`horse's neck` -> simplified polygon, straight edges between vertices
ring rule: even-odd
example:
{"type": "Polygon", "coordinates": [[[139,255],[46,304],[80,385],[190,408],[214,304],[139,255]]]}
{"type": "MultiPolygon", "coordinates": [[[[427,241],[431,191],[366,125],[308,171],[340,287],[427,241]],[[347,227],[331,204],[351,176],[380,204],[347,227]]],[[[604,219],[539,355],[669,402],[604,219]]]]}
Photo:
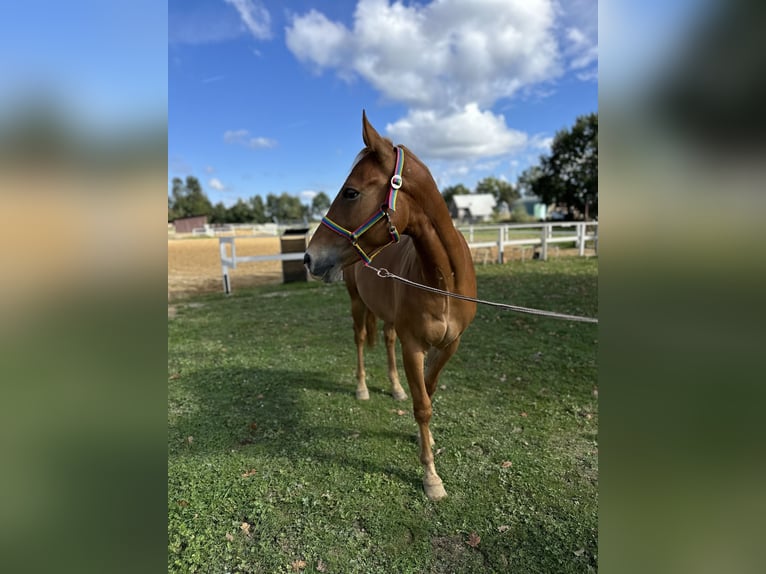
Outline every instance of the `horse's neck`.
{"type": "Polygon", "coordinates": [[[467,260],[469,256],[459,233],[453,223],[447,207],[437,189],[434,185],[414,197],[410,210],[410,221],[407,232],[412,238],[422,264],[423,279],[430,285],[452,291],[462,292],[466,282],[471,283],[470,278],[466,277],[468,268],[472,271],[473,267],[467,260]]]}

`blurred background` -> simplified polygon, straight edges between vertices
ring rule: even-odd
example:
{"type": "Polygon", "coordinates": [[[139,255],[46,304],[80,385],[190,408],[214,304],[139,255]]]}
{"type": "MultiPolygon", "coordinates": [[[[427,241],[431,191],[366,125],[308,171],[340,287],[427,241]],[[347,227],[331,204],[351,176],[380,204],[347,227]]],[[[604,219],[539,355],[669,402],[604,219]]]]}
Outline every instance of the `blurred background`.
{"type": "Polygon", "coordinates": [[[600,187],[604,190],[601,210],[599,379],[601,403],[600,565],[610,572],[749,572],[758,569],[759,532],[763,532],[766,503],[761,408],[765,402],[760,352],[764,348],[763,301],[766,274],[760,229],[765,206],[766,123],[762,104],[766,95],[764,30],[766,13],[763,3],[739,0],[728,2],[683,1],[670,3],[602,2],[599,7],[600,63],[599,107],[602,120],[600,187]]]}
{"type": "MultiPolygon", "coordinates": [[[[0,482],[0,568],[4,571],[146,571],[164,568],[165,544],[165,299],[167,160],[167,6],[146,0],[32,2],[6,4],[0,13],[0,266],[0,358],[3,394],[0,403],[0,438],[5,456],[0,482]]],[[[760,224],[764,208],[766,65],[764,3],[743,0],[680,2],[602,2],[599,6],[599,110],[602,117],[600,240],[601,567],[610,572],[755,572],[766,510],[762,409],[764,394],[759,356],[764,348],[763,299],[766,261],[760,250],[760,224]]]]}
{"type": "Polygon", "coordinates": [[[161,569],[165,555],[165,448],[166,394],[162,381],[165,364],[164,275],[166,246],[163,225],[167,163],[167,10],[164,2],[143,1],[5,2],[0,12],[0,279],[0,443],[4,454],[0,483],[0,571],[131,572],[161,569]]]}

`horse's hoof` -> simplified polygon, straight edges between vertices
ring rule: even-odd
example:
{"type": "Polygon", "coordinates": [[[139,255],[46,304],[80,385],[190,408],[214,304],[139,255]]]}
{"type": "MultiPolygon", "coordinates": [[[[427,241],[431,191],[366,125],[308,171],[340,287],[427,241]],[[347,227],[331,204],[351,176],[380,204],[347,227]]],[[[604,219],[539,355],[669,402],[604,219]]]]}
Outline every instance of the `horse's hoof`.
{"type": "Polygon", "coordinates": [[[425,493],[429,500],[436,501],[441,500],[447,497],[447,493],[443,486],[442,481],[439,479],[437,483],[429,484],[424,481],[424,487],[425,493]]]}
{"type": "Polygon", "coordinates": [[[406,393],[402,390],[397,390],[399,391],[393,391],[392,394],[393,399],[397,401],[404,401],[408,399],[408,397],[406,393]]]}
{"type": "Polygon", "coordinates": [[[357,390],[356,392],[356,396],[357,400],[369,400],[369,393],[367,389],[363,389],[365,390],[357,390]]]}

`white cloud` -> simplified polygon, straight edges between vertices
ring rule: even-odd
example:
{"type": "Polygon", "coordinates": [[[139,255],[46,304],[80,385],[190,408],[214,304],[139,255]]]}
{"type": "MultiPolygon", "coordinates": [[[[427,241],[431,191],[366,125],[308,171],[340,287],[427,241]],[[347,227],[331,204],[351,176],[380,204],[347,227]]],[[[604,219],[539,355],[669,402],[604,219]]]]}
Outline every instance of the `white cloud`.
{"type": "Polygon", "coordinates": [[[234,143],[246,145],[247,140],[249,135],[249,131],[244,129],[238,130],[227,130],[224,134],[223,138],[226,143],[234,143]]]}
{"type": "Polygon", "coordinates": [[[273,139],[262,137],[249,138],[248,146],[252,148],[271,148],[276,146],[277,142],[273,139]]]}
{"type": "Polygon", "coordinates": [[[276,147],[277,143],[274,139],[263,137],[252,137],[247,129],[241,129],[237,130],[227,130],[222,137],[225,143],[241,145],[255,149],[268,148],[276,147]]]}
{"type": "Polygon", "coordinates": [[[223,0],[228,4],[232,5],[237,11],[242,21],[254,38],[262,40],[269,39],[271,36],[270,26],[271,20],[270,14],[266,8],[257,0],[223,0]]]}
{"type": "MultiPolygon", "coordinates": [[[[395,140],[404,142],[425,159],[464,160],[473,167],[480,159],[521,152],[530,143],[527,134],[509,127],[504,116],[491,110],[498,101],[541,88],[562,75],[571,65],[562,50],[561,8],[558,0],[434,0],[425,4],[394,2],[387,0],[358,0],[350,26],[332,20],[316,9],[293,17],[285,32],[287,46],[295,56],[318,72],[330,71],[347,80],[362,78],[390,101],[404,104],[408,110],[405,116],[386,126],[386,133],[395,140]]],[[[585,37],[578,46],[577,58],[590,58],[585,37]]],[[[577,71],[586,73],[590,59],[577,71]]]]}
{"type": "Polygon", "coordinates": [[[503,115],[496,115],[489,111],[480,111],[477,104],[468,104],[461,111],[441,113],[429,110],[415,110],[410,112],[403,118],[387,126],[387,131],[396,141],[406,141],[408,146],[416,150],[425,150],[419,154],[426,158],[441,159],[468,159],[495,156],[514,152],[523,148],[527,142],[527,136],[522,132],[507,128],[503,115]]]}
{"type": "Polygon", "coordinates": [[[570,60],[569,65],[570,69],[575,70],[582,70],[576,76],[583,81],[588,81],[597,77],[597,70],[592,69],[597,64],[598,54],[598,47],[594,40],[590,38],[581,30],[577,28],[569,28],[566,33],[566,38],[567,44],[566,53],[570,60]]]}
{"type": "Polygon", "coordinates": [[[297,58],[321,69],[332,68],[343,77],[361,76],[389,99],[416,107],[432,109],[447,106],[463,107],[471,102],[486,107],[498,99],[513,96],[521,87],[555,78],[562,72],[554,30],[555,13],[553,0],[476,0],[470,3],[454,0],[433,1],[427,5],[391,3],[386,0],[360,0],[356,6],[352,30],[314,10],[300,16],[295,16],[286,30],[287,45],[297,58]]]}
{"type": "Polygon", "coordinates": [[[219,179],[215,178],[211,178],[208,183],[209,186],[214,189],[218,191],[222,191],[226,189],[225,187],[219,179]]]}
{"type": "Polygon", "coordinates": [[[597,78],[597,4],[591,0],[439,0],[407,3],[388,0],[358,0],[350,24],[334,20],[314,9],[304,14],[293,15],[285,31],[286,44],[295,57],[318,73],[330,72],[349,82],[361,78],[379,92],[386,100],[404,105],[407,110],[404,116],[386,126],[386,133],[396,141],[404,142],[421,156],[437,163],[434,174],[443,181],[476,173],[484,160],[510,154],[548,152],[552,138],[539,134],[532,137],[509,126],[504,116],[492,108],[501,101],[533,94],[550,94],[555,80],[568,73],[585,82],[597,78]]]}
{"type": "Polygon", "coordinates": [[[286,29],[286,43],[291,52],[301,61],[316,64],[319,68],[335,66],[342,66],[343,61],[347,59],[345,49],[350,42],[350,32],[341,24],[335,23],[329,20],[322,14],[313,9],[305,15],[295,18],[291,27],[286,29]]]}

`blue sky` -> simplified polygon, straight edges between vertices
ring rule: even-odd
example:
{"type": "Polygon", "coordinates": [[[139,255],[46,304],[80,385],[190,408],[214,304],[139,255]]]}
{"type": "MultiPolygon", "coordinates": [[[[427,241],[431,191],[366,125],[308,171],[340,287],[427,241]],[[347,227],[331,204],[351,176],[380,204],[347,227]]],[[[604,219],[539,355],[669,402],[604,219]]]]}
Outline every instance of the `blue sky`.
{"type": "Polygon", "coordinates": [[[232,204],[237,198],[288,192],[308,201],[318,190],[334,197],[362,143],[361,136],[362,108],[379,132],[409,147],[428,164],[440,187],[461,183],[471,188],[483,177],[494,176],[514,182],[518,174],[547,150],[555,131],[571,126],[577,116],[597,111],[597,3],[584,0],[437,0],[417,3],[368,0],[322,2],[305,0],[282,2],[263,0],[170,0],[168,4],[168,179],[196,175],[211,200],[232,204]]]}
{"type": "Polygon", "coordinates": [[[30,0],[23,2],[5,2],[0,13],[0,115],[13,115],[18,107],[33,98],[41,98],[57,103],[62,113],[85,130],[106,132],[112,137],[120,138],[125,129],[163,123],[167,110],[167,80],[168,68],[166,59],[168,18],[165,5],[154,0],[68,0],[64,1],[30,0]]]}

